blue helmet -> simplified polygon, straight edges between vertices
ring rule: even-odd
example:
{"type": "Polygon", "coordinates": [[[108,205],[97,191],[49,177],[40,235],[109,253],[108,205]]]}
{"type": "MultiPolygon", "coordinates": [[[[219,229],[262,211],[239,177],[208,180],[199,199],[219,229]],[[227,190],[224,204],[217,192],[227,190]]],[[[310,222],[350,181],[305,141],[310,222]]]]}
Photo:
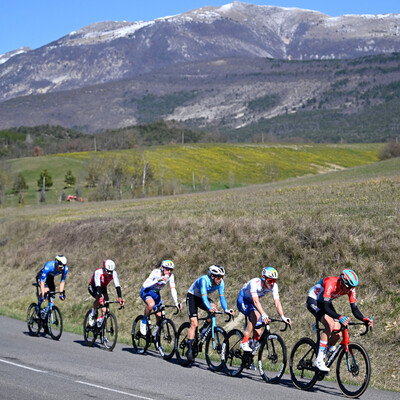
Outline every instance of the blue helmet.
{"type": "Polygon", "coordinates": [[[359,281],[357,274],[352,270],[350,269],[345,269],[341,272],[340,277],[346,287],[355,287],[358,285],[359,281]]]}

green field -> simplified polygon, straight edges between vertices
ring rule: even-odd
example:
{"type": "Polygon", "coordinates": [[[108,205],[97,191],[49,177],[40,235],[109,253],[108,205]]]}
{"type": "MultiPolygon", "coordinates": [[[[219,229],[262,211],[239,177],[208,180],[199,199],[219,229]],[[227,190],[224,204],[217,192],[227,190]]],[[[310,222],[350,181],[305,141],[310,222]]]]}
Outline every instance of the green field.
{"type": "MultiPolygon", "coordinates": [[[[108,188],[109,198],[123,198],[142,197],[141,182],[143,158],[149,164],[152,175],[150,183],[146,189],[146,196],[168,195],[230,188],[272,182],[294,177],[331,171],[372,163],[378,161],[378,154],[383,145],[379,144],[340,145],[318,144],[285,145],[281,144],[193,144],[150,147],[139,150],[126,150],[115,152],[86,152],[17,159],[6,162],[10,187],[17,173],[22,173],[30,187],[24,194],[24,205],[38,205],[40,197],[37,184],[41,170],[48,169],[54,184],[47,193],[47,204],[56,204],[60,202],[63,191],[67,194],[75,194],[76,187],[65,188],[64,178],[69,168],[74,175],[85,199],[95,199],[94,194],[103,190],[105,180],[113,176],[115,167],[120,166],[122,177],[121,194],[114,187],[108,188]],[[95,168],[100,177],[96,188],[86,188],[90,165],[95,168]],[[138,186],[134,193],[128,188],[135,181],[138,186]]],[[[3,200],[3,206],[14,206],[18,204],[18,194],[12,194],[9,189],[3,200]]],[[[100,194],[97,198],[103,198],[100,194]]]]}
{"type": "MultiPolygon", "coordinates": [[[[359,308],[367,316],[373,316],[375,325],[373,335],[359,337],[356,330],[351,331],[351,340],[363,344],[369,352],[372,364],[371,386],[400,391],[400,363],[398,359],[400,315],[400,158],[322,174],[293,177],[280,181],[218,191],[116,201],[0,208],[0,266],[3,279],[0,283],[0,313],[24,319],[27,307],[35,297],[31,283],[38,270],[58,253],[66,254],[70,268],[66,286],[67,300],[60,305],[68,329],[80,333],[85,312],[92,304],[86,287],[94,270],[108,257],[115,260],[127,303],[124,312],[116,311],[122,340],[129,344],[131,326],[135,316],[144,311],[139,292],[144,280],[161,259],[170,258],[176,263],[176,277],[179,300],[184,301],[189,285],[213,263],[223,264],[227,269],[226,288],[228,305],[236,309],[236,297],[243,284],[260,273],[263,266],[272,265],[279,271],[279,288],[285,315],[293,319],[293,329],[283,335],[289,351],[300,337],[313,334],[311,330],[312,318],[305,308],[307,292],[321,277],[339,274],[343,267],[354,268],[361,279],[357,293],[359,308]]],[[[335,299],[335,308],[352,317],[347,299],[335,299]]],[[[276,316],[271,295],[261,299],[269,315],[276,316]]],[[[239,316],[227,328],[242,327],[243,319],[239,316]]],[[[172,303],[168,288],[161,292],[165,303],[172,303]]],[[[178,317],[173,317],[177,325],[187,318],[186,310],[178,317]]],[[[115,297],[112,286],[108,292],[115,297]]]]}

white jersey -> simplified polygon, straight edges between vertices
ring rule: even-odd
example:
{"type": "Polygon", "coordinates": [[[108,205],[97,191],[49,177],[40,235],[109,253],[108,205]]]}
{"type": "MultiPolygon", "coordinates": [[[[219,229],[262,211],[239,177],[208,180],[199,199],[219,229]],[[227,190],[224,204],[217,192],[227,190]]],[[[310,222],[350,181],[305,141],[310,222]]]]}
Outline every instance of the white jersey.
{"type": "Polygon", "coordinates": [[[263,289],[262,286],[262,282],[261,278],[253,278],[245,284],[241,290],[245,299],[252,301],[254,296],[262,297],[266,295],[267,293],[272,292],[273,300],[279,299],[279,293],[278,286],[276,282],[273,285],[271,289],[267,288],[263,289]]]}
{"type": "Polygon", "coordinates": [[[178,303],[177,292],[176,290],[174,276],[172,272],[166,281],[163,278],[162,271],[159,269],[154,269],[150,274],[143,284],[143,288],[152,290],[159,291],[163,289],[167,283],[169,283],[172,297],[176,306],[178,303]]]}

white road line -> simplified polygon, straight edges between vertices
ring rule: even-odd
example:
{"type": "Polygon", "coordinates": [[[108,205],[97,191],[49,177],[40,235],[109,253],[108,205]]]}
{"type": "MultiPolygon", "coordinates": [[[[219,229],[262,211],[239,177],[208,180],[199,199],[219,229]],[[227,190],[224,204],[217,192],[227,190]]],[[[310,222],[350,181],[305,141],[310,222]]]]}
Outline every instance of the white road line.
{"type": "Polygon", "coordinates": [[[77,383],[90,386],[101,389],[111,391],[117,393],[122,394],[133,397],[146,400],[154,400],[154,399],[147,397],[142,396],[133,394],[126,392],[121,391],[105,387],[89,383],[81,381],[74,381],[77,383]]]}
{"type": "Polygon", "coordinates": [[[43,373],[47,373],[47,371],[35,369],[35,368],[28,367],[20,364],[15,363],[1,359],[0,358],[0,362],[2,362],[8,364],[9,364],[22,368],[37,372],[43,373]]]}

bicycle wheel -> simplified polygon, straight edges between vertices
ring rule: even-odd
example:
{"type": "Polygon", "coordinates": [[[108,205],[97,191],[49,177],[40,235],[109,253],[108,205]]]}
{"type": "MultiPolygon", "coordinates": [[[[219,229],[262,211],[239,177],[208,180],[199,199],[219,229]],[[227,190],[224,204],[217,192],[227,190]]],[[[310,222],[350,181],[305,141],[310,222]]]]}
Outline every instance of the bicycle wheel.
{"type": "Polygon", "coordinates": [[[157,333],[156,341],[158,350],[165,360],[168,360],[172,358],[175,352],[175,348],[176,346],[175,342],[176,338],[176,329],[174,324],[172,320],[166,318],[161,324],[157,333]]]}
{"type": "Polygon", "coordinates": [[[177,333],[176,340],[176,354],[179,364],[186,367],[187,366],[191,363],[191,361],[187,359],[186,353],[188,349],[188,341],[187,337],[190,324],[189,322],[184,322],[179,328],[177,333]]]}
{"type": "Polygon", "coordinates": [[[286,346],[281,336],[277,334],[270,334],[265,342],[261,344],[258,354],[258,365],[259,373],[266,382],[275,384],[278,383],[285,371],[287,360],[287,353],[286,346]]]}
{"type": "MultiPolygon", "coordinates": [[[[97,329],[96,325],[92,326],[89,325],[89,315],[91,314],[91,310],[88,310],[85,316],[84,321],[83,328],[83,332],[85,344],[89,346],[90,347],[92,347],[96,340],[97,336],[97,329]]],[[[94,321],[98,320],[97,319],[97,311],[94,318],[94,321]]]]}
{"type": "Polygon", "coordinates": [[[243,363],[244,351],[240,347],[240,345],[244,335],[241,331],[237,329],[232,329],[226,336],[222,346],[221,358],[222,362],[223,369],[226,374],[230,376],[238,376],[242,372],[243,368],[243,363]]]}
{"type": "Polygon", "coordinates": [[[222,348],[223,343],[226,336],[226,332],[222,327],[216,326],[214,330],[214,341],[212,337],[212,331],[208,334],[205,345],[205,356],[208,366],[212,371],[217,372],[222,370],[223,366],[221,358],[222,348]]]}
{"type": "Polygon", "coordinates": [[[370,380],[371,372],[371,366],[369,357],[365,349],[361,345],[354,343],[356,344],[349,344],[349,352],[346,352],[344,348],[340,351],[336,367],[337,382],[344,395],[350,398],[356,398],[362,395],[367,388],[370,380]]]}
{"type": "Polygon", "coordinates": [[[53,305],[47,316],[47,323],[48,331],[53,340],[59,340],[62,334],[63,328],[63,322],[61,313],[58,307],[54,305],[53,305]]]}
{"type": "Polygon", "coordinates": [[[149,332],[147,324],[147,334],[143,336],[140,332],[140,323],[143,319],[143,315],[139,315],[134,321],[133,323],[132,330],[132,342],[134,349],[137,354],[143,354],[151,344],[150,337],[151,332],[149,332]]]}
{"type": "Polygon", "coordinates": [[[38,336],[41,326],[40,316],[36,314],[36,308],[37,304],[32,302],[28,308],[27,315],[27,324],[30,335],[34,336],[38,336]]]}
{"type": "Polygon", "coordinates": [[[313,364],[316,358],[317,352],[316,344],[309,338],[304,337],[297,342],[293,348],[291,353],[289,362],[291,379],[294,385],[301,390],[310,390],[316,382],[318,378],[318,370],[313,364]]]}
{"type": "Polygon", "coordinates": [[[108,313],[104,318],[103,324],[102,325],[102,329],[103,343],[107,351],[112,351],[114,348],[117,342],[118,332],[118,328],[116,316],[112,313],[108,313]]]}

